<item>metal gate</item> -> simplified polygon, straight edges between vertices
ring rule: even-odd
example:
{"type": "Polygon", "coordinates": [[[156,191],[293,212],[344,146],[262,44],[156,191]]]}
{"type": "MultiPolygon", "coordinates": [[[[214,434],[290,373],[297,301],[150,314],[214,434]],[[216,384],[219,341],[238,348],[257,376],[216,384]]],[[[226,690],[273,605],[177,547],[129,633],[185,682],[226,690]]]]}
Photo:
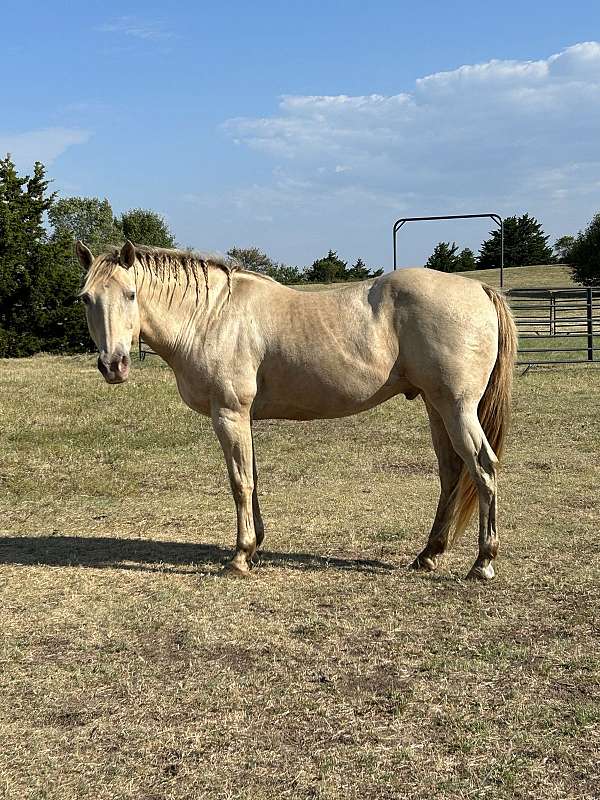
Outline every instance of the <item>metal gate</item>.
{"type": "Polygon", "coordinates": [[[540,288],[529,288],[511,289],[507,293],[519,332],[519,348],[517,365],[534,365],[600,362],[600,289],[563,287],[550,289],[540,288]]]}
{"type": "Polygon", "coordinates": [[[480,213],[476,214],[449,215],[435,216],[422,216],[397,219],[393,227],[393,269],[397,270],[397,235],[399,230],[408,222],[465,219],[474,219],[489,218],[493,220],[500,229],[501,239],[500,268],[500,287],[502,288],[504,284],[504,228],[503,219],[498,213],[480,213]]]}

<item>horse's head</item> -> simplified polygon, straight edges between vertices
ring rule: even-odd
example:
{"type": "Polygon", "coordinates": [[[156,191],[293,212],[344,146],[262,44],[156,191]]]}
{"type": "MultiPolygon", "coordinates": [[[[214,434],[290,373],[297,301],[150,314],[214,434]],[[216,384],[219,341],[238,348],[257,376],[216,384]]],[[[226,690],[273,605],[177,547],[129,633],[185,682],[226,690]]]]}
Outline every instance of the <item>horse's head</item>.
{"type": "Polygon", "coordinates": [[[128,240],[121,250],[95,257],[82,241],[77,241],[76,250],[80,263],[88,271],[80,296],[86,307],[87,324],[92,338],[99,351],[98,367],[105,380],[111,384],[123,383],[129,376],[131,342],[139,336],[139,313],[133,266],[136,257],[134,245],[128,240]]]}

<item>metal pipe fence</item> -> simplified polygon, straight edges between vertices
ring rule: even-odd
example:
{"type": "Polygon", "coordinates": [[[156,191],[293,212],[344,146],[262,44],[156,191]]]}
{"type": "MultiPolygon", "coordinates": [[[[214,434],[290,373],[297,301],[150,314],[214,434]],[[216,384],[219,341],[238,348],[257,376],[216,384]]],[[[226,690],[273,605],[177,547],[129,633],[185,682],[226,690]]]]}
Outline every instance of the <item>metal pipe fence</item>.
{"type": "Polygon", "coordinates": [[[548,289],[533,288],[510,289],[507,294],[519,330],[519,347],[517,364],[525,366],[558,364],[600,362],[600,289],[565,287],[548,289]]]}

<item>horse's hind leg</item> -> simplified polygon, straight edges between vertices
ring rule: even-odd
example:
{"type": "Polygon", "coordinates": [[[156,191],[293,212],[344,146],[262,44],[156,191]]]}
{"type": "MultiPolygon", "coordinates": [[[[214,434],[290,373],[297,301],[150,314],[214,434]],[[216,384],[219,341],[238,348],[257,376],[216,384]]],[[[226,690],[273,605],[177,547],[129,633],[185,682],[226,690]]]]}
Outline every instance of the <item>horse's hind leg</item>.
{"type": "Polygon", "coordinates": [[[448,548],[449,536],[456,499],[455,493],[459,480],[463,462],[454,449],[441,416],[426,399],[425,402],[430,422],[432,440],[438,461],[440,485],[441,489],[436,513],[426,546],[411,565],[412,568],[432,571],[436,569],[438,557],[442,555],[448,548]]]}
{"type": "Polygon", "coordinates": [[[499,542],[496,525],[497,495],[497,468],[498,460],[488,442],[477,415],[477,406],[465,407],[455,404],[453,409],[441,409],[445,425],[455,450],[462,458],[477,488],[479,503],[479,549],[478,556],[469,573],[467,578],[487,580],[494,577],[493,561],[497,555],[499,542]]]}

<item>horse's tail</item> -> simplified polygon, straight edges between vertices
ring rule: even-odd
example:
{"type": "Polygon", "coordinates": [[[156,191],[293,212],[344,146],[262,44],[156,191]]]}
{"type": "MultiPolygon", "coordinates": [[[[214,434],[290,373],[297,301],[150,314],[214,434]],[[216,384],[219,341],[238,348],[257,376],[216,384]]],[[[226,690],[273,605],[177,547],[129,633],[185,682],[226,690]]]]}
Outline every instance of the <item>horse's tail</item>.
{"type": "MultiPolygon", "coordinates": [[[[486,388],[478,407],[478,417],[488,442],[499,460],[502,455],[510,418],[513,375],[518,342],[518,334],[511,310],[503,294],[488,286],[482,286],[495,307],[498,320],[498,347],[497,358],[486,388]]],[[[453,540],[459,537],[467,525],[475,509],[478,499],[477,489],[464,464],[457,485],[453,493],[453,521],[454,527],[453,540]]]]}

